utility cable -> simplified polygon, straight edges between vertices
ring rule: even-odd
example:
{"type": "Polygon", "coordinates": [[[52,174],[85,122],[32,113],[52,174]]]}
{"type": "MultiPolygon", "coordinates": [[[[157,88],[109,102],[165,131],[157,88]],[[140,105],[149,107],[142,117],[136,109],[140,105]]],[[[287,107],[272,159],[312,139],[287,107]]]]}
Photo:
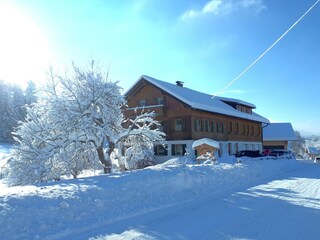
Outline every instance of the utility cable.
{"type": "Polygon", "coordinates": [[[220,95],[222,93],[229,87],[242,77],[242,75],[243,75],[254,65],[268,52],[290,31],[309,13],[320,1],[320,0],[317,0],[299,19],[284,33],[268,48],[253,62],[243,71],[234,79],[229,83],[221,90],[216,94],[211,97],[213,98],[220,95]]]}

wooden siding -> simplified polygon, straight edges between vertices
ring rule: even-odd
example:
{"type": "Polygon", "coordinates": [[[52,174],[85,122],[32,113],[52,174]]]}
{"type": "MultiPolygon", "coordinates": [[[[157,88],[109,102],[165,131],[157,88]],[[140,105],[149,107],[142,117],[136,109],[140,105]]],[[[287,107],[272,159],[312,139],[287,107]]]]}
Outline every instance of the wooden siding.
{"type": "Polygon", "coordinates": [[[252,142],[261,141],[261,123],[219,114],[205,112],[194,109],[192,117],[193,126],[192,133],[192,139],[209,138],[221,141],[247,141],[252,142]],[[194,123],[196,119],[202,120],[202,124],[205,125],[205,121],[210,121],[213,125],[213,129],[208,131],[204,126],[200,131],[195,129],[194,123]]]}
{"type": "Polygon", "coordinates": [[[287,150],[288,148],[288,141],[265,141],[263,142],[263,146],[264,148],[268,148],[272,149],[276,147],[276,148],[283,147],[284,150],[287,150]]]}
{"type": "Polygon", "coordinates": [[[237,141],[262,142],[261,129],[261,123],[240,118],[193,109],[179,100],[145,81],[140,81],[135,88],[136,90],[132,92],[132,95],[127,96],[128,109],[124,113],[128,118],[134,114],[133,108],[137,107],[142,99],[146,106],[142,109],[141,105],[138,111],[154,111],[159,115],[155,118],[163,124],[163,130],[166,134],[166,140],[196,140],[202,138],[210,138],[219,141],[237,141]],[[183,127],[175,127],[175,122],[182,123],[183,127]],[[163,101],[163,104],[158,104],[157,99],[162,97],[163,101]],[[211,123],[211,129],[206,128],[206,121],[211,123]],[[197,129],[195,125],[196,121],[200,122],[200,129],[197,129]],[[179,122],[175,120],[180,119],[179,122]]]}

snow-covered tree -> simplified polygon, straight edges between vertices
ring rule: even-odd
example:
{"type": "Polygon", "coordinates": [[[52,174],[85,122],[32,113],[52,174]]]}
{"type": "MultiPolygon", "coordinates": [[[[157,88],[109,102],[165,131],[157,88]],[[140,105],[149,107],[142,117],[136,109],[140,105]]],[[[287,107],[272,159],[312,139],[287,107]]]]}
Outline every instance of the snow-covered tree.
{"type": "Polygon", "coordinates": [[[0,118],[0,141],[6,141],[10,136],[10,130],[12,130],[11,123],[11,117],[10,119],[11,112],[11,108],[9,104],[10,102],[10,93],[7,85],[2,81],[0,81],[0,113],[1,111],[0,118]]]}
{"type": "Polygon", "coordinates": [[[25,92],[25,103],[29,105],[36,102],[37,101],[36,92],[36,87],[35,83],[32,80],[27,83],[27,86],[24,92],[25,92]]]}
{"type": "Polygon", "coordinates": [[[132,119],[127,119],[125,124],[127,127],[125,131],[120,135],[117,141],[118,145],[122,146],[123,149],[126,149],[124,158],[124,162],[127,169],[132,169],[141,168],[155,164],[155,158],[153,149],[155,144],[159,144],[163,143],[164,138],[165,134],[159,130],[160,124],[155,118],[156,114],[153,112],[143,112],[137,115],[132,119]]]}
{"type": "Polygon", "coordinates": [[[25,115],[25,109],[24,107],[25,103],[24,94],[22,90],[19,86],[10,84],[0,80],[0,138],[0,142],[12,142],[13,140],[11,133],[16,126],[18,122],[24,119],[25,115]]]}
{"type": "Polygon", "coordinates": [[[296,140],[292,142],[292,146],[291,147],[294,152],[298,155],[299,153],[299,155],[303,155],[304,154],[305,146],[305,138],[301,136],[300,132],[299,131],[295,131],[296,140]]]}
{"type": "Polygon", "coordinates": [[[135,136],[150,142],[162,141],[164,134],[157,129],[159,123],[154,120],[154,113],[144,113],[127,121],[127,127],[123,127],[124,117],[122,111],[126,104],[125,100],[121,94],[121,90],[117,82],[113,82],[108,79],[108,75],[104,75],[92,61],[90,68],[83,70],[73,65],[72,73],[66,72],[63,76],[54,74],[51,69],[48,84],[38,101],[28,108],[26,122],[22,123],[16,133],[16,138],[19,144],[10,163],[11,172],[10,176],[14,185],[58,179],[63,175],[72,175],[76,177],[82,170],[94,167],[98,161],[102,166],[105,173],[111,172],[111,155],[129,136],[135,136]]]}
{"type": "Polygon", "coordinates": [[[145,138],[138,135],[132,135],[127,138],[124,142],[125,149],[125,154],[124,158],[125,168],[128,169],[136,169],[143,168],[148,166],[155,165],[155,158],[153,150],[154,145],[147,139],[143,139],[145,138]]]}

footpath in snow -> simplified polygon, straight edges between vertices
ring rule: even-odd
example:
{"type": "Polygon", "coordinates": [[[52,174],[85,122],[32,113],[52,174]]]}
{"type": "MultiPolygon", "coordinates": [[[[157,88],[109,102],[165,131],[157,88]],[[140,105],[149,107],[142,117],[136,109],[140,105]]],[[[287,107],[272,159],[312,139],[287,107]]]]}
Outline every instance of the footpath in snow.
{"type": "MultiPolygon", "coordinates": [[[[70,180],[66,180],[34,186],[14,187],[7,187],[3,181],[0,187],[0,239],[180,239],[241,239],[269,239],[259,235],[268,223],[260,220],[265,216],[260,216],[256,203],[244,199],[259,199],[266,196],[284,202],[291,201],[290,205],[295,204],[293,199],[289,199],[293,190],[287,190],[297,184],[303,184],[294,181],[296,173],[300,171],[305,171],[305,178],[310,173],[310,180],[320,173],[320,165],[306,163],[294,160],[256,160],[252,159],[240,164],[221,163],[213,165],[196,165],[176,166],[160,165],[142,170],[70,180]],[[252,222],[242,230],[238,228],[248,223],[242,213],[248,213],[252,222]],[[286,180],[281,190],[271,185],[284,179],[286,180]],[[243,202],[243,206],[237,205],[236,201],[243,202]],[[236,208],[227,208],[236,204],[236,208]],[[255,190],[242,191],[250,188],[255,190]],[[231,235],[227,233],[234,229],[231,235]]],[[[313,197],[301,196],[305,201],[299,202],[299,192],[295,196],[298,204],[304,205],[299,212],[303,216],[303,209],[314,212],[309,226],[313,226],[314,216],[319,216],[319,202],[320,198],[319,179],[307,183],[314,185],[307,193],[313,193],[313,197]]],[[[259,202],[258,206],[264,208],[267,215],[270,203],[266,202],[266,209],[259,202]]],[[[277,211],[281,212],[283,208],[275,206],[277,211]]],[[[270,213],[269,218],[278,218],[270,213]]],[[[305,186],[299,188],[302,193],[305,186]]],[[[296,229],[289,230],[294,233],[296,229]]]]}

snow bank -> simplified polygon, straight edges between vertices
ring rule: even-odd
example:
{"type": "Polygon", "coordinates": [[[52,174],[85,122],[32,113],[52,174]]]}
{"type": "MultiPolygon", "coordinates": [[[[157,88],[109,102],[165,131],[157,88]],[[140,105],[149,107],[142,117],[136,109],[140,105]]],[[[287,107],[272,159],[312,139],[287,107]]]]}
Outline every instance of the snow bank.
{"type": "Polygon", "coordinates": [[[1,186],[0,199],[0,239],[76,239],[72,236],[76,233],[80,236],[82,231],[88,233],[109,223],[114,223],[120,220],[186,202],[209,195],[213,199],[238,188],[252,186],[278,174],[302,167],[300,162],[292,160],[253,160],[238,164],[221,163],[210,165],[181,165],[177,166],[161,165],[135,171],[116,174],[105,175],[80,179],[66,180],[53,183],[34,186],[16,187],[10,187],[1,186]]]}

